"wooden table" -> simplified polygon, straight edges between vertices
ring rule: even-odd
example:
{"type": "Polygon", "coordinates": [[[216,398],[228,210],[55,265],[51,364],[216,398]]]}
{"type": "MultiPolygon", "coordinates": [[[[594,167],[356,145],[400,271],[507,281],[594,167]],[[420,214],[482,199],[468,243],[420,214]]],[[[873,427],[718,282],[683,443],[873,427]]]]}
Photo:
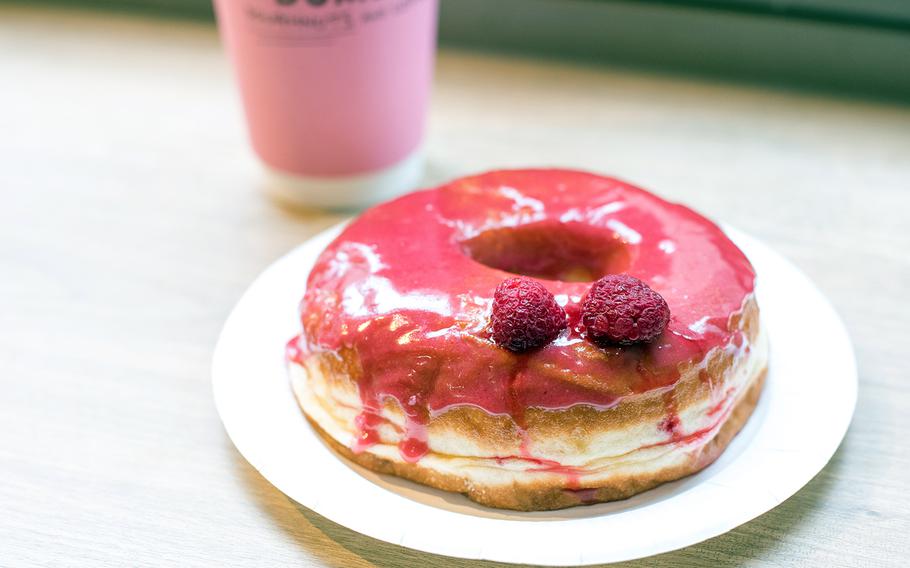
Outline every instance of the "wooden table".
{"type": "MultiPolygon", "coordinates": [[[[247,284],[274,259],[341,216],[323,213],[292,213],[261,197],[262,172],[250,152],[232,79],[214,29],[208,25],[6,7],[0,8],[0,379],[0,566],[460,566],[472,564],[415,552],[365,538],[294,504],[257,474],[232,447],[211,402],[210,357],[219,328],[247,284]]],[[[428,139],[428,183],[492,167],[551,164],[615,173],[756,235],[793,260],[815,280],[844,317],[856,344],[861,384],[857,413],[846,440],[828,467],[803,490],[773,511],[725,535],[633,566],[905,566],[910,556],[910,366],[907,361],[910,317],[910,108],[698,80],[444,50],[440,55],[428,139]]],[[[806,405],[806,420],[823,397],[806,405]]]]}

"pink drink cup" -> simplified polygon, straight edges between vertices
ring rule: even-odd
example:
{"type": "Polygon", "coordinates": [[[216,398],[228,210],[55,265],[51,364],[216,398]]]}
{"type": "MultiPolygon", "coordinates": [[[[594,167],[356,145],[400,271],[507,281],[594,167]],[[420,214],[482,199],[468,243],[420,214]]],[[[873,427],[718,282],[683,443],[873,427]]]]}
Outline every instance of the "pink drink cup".
{"type": "Polygon", "coordinates": [[[235,67],[254,150],[273,173],[267,189],[281,198],[306,205],[335,207],[366,205],[414,188],[422,175],[419,148],[423,132],[435,52],[437,0],[214,0],[221,36],[235,67]]]}

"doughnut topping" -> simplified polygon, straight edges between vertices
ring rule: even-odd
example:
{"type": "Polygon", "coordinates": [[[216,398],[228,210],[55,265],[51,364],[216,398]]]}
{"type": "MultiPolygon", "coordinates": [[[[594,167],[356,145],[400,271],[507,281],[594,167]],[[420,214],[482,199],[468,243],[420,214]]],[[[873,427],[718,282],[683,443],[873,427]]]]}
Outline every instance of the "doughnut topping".
{"type": "Polygon", "coordinates": [[[601,347],[612,345],[627,345],[650,342],[662,334],[669,323],[670,309],[663,297],[637,278],[622,274],[603,276],[593,284],[584,299],[582,307],[582,321],[589,340],[601,347]]]}
{"type": "Polygon", "coordinates": [[[513,352],[526,352],[543,346],[554,340],[566,325],[566,313],[562,307],[558,305],[553,295],[540,282],[527,278],[516,277],[505,280],[499,284],[494,293],[491,321],[492,337],[495,343],[513,352]]]}
{"type": "Polygon", "coordinates": [[[323,252],[310,274],[300,312],[303,334],[298,347],[308,353],[329,353],[356,376],[363,406],[373,412],[396,400],[413,423],[426,423],[430,417],[460,406],[473,406],[495,415],[513,415],[526,409],[557,409],[580,405],[609,407],[630,396],[671,386],[679,379],[681,365],[700,362],[712,349],[723,349],[736,338],[730,324],[754,289],[754,271],[746,258],[716,225],[694,212],[615,179],[566,170],[515,170],[492,172],[458,180],[438,188],[414,193],[367,211],[323,252]],[[673,314],[664,332],[651,342],[624,347],[598,347],[583,322],[583,304],[595,279],[608,274],[628,274],[648,283],[663,297],[673,314]],[[498,285],[514,274],[522,274],[554,296],[564,310],[565,329],[536,349],[517,354],[492,340],[491,308],[498,285]]]}

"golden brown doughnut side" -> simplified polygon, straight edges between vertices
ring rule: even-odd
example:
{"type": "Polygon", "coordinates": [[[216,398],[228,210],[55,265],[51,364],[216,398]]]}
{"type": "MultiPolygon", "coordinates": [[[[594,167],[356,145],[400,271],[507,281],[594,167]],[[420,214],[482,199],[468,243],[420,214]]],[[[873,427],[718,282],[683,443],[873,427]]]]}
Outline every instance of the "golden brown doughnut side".
{"type": "Polygon", "coordinates": [[[459,492],[484,505],[519,510],[543,510],[625,498],[663,483],[697,472],[715,460],[749,417],[759,397],[767,367],[757,305],[751,296],[741,311],[729,320],[729,329],[741,331],[750,350],[713,349],[705,360],[680,370],[680,379],[670,390],[661,389],[621,399],[617,405],[606,409],[583,405],[557,410],[527,409],[520,430],[509,416],[493,415],[473,406],[453,407],[431,418],[427,427],[429,453],[415,464],[401,459],[396,451],[405,419],[398,402],[387,400],[382,412],[387,421],[379,445],[354,453],[347,444],[355,437],[354,418],[361,408],[356,379],[360,374],[354,352],[309,355],[293,382],[295,394],[312,424],[335,449],[360,465],[384,473],[390,473],[445,490],[459,492]],[[662,428],[670,412],[683,418],[682,436],[710,424],[704,440],[681,441],[662,428]],[[554,462],[579,474],[569,476],[532,465],[537,458],[554,462]],[[727,393],[731,401],[711,419],[719,398],[718,393],[727,393]]]}
{"type": "Polygon", "coordinates": [[[700,471],[715,461],[745,424],[752,413],[760,397],[767,371],[766,366],[754,380],[743,398],[737,403],[726,421],[713,439],[690,456],[686,463],[647,474],[612,479],[589,494],[582,501],[575,492],[566,489],[565,483],[541,479],[520,483],[492,486],[478,485],[465,478],[425,468],[418,463],[397,462],[385,459],[366,452],[356,454],[330,436],[314,420],[309,421],[326,443],[339,453],[357,464],[379,473],[390,474],[442,490],[461,493],[477,503],[491,507],[523,511],[535,511],[552,510],[587,504],[625,499],[667,482],[677,480],[700,471]]]}
{"type": "MultiPolygon", "coordinates": [[[[449,455],[492,456],[504,457],[520,455],[523,441],[535,445],[558,441],[557,453],[585,453],[594,450],[585,445],[599,435],[650,423],[656,424],[667,417],[669,403],[680,414],[728,389],[737,365],[745,364],[728,350],[716,349],[704,360],[680,370],[680,378],[669,393],[665,391],[653,391],[627,397],[611,408],[601,409],[586,405],[578,405],[562,410],[530,408],[525,411],[522,433],[508,416],[490,414],[474,406],[454,407],[431,418],[427,426],[430,450],[449,455]],[[457,439],[470,445],[473,451],[467,453],[460,443],[456,449],[443,441],[457,439]]],[[[358,380],[360,372],[355,353],[347,350],[337,355],[333,353],[315,354],[308,357],[305,365],[309,388],[315,390],[321,402],[340,423],[347,423],[349,418],[333,411],[359,409],[358,380]]],[[[740,330],[751,345],[759,340],[759,313],[754,297],[749,297],[741,312],[733,316],[729,324],[730,330],[740,330]]],[[[392,400],[386,400],[382,413],[395,425],[402,426],[406,420],[400,406],[392,400]]],[[[383,441],[394,444],[398,441],[383,435],[383,441]]]]}

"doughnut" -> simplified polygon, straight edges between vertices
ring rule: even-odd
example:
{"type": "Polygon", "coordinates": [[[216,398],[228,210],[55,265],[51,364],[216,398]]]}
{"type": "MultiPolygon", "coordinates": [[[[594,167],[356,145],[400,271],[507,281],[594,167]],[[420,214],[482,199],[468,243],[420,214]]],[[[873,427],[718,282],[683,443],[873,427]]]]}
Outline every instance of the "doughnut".
{"type": "Polygon", "coordinates": [[[418,191],[369,209],[349,224],[319,256],[309,276],[299,309],[301,332],[285,346],[291,386],[302,411],[320,436],[341,455],[364,467],[465,496],[484,506],[526,511],[545,510],[622,499],[702,470],[719,456],[748,419],[759,398],[768,364],[768,348],[754,293],[755,273],[749,261],[719,227],[698,213],[619,180],[583,172],[556,169],[498,170],[458,179],[434,189],[418,191]],[[638,304],[615,291],[632,281],[656,312],[646,335],[644,317],[602,315],[638,304]],[[521,302],[535,302],[549,319],[534,319],[521,302]],[[604,322],[617,323],[620,335],[610,336],[604,322]],[[499,336],[517,333],[521,341],[506,344],[499,336]]]}

